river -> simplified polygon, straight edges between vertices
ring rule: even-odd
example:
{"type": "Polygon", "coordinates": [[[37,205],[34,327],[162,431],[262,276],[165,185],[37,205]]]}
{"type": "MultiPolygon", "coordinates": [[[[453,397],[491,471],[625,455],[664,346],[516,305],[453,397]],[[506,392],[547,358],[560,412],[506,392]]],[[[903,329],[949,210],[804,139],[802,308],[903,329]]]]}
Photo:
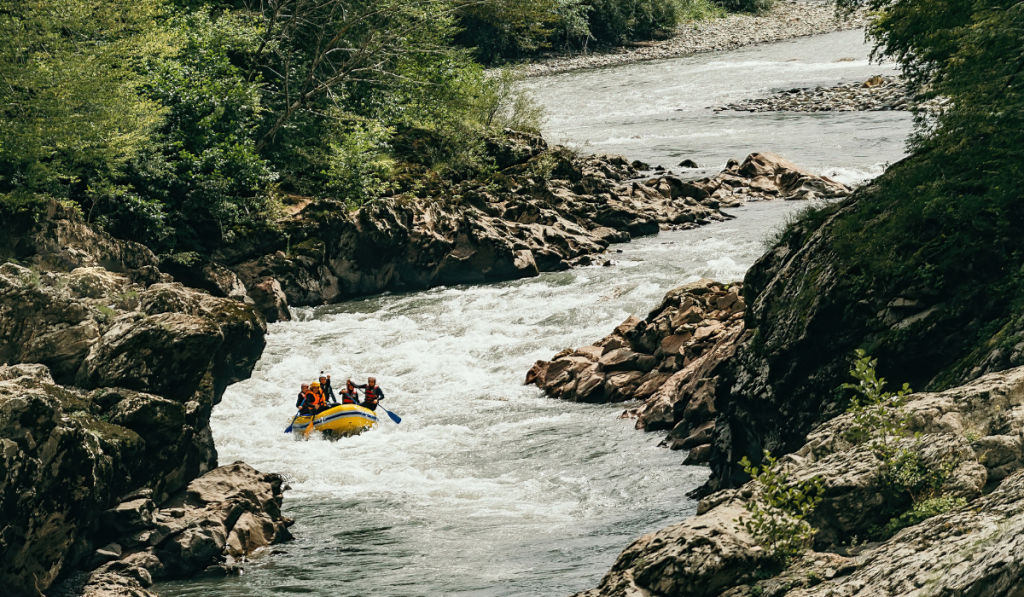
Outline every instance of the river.
{"type": "MultiPolygon", "coordinates": [[[[635,537],[692,515],[697,505],[684,494],[706,480],[707,469],[680,465],[684,454],[657,448],[661,435],[636,432],[631,421],[616,418],[623,406],[582,405],[551,400],[521,382],[534,361],[601,338],[630,314],[645,315],[670,288],[703,277],[737,281],[763,250],[764,238],[800,206],[790,203],[763,203],[732,210],[737,219],[691,231],[664,233],[615,247],[610,267],[593,266],[514,282],[387,295],[297,312],[297,321],[272,325],[266,351],[251,379],[229,388],[211,421],[222,464],[242,459],[261,470],[283,473],[291,485],[284,506],[297,539],[251,561],[242,576],[160,584],[155,589],[167,596],[251,597],[298,593],[328,596],[561,596],[595,586],[621,550],[635,537]],[[323,370],[338,380],[376,375],[388,397],[383,404],[404,418],[353,439],[301,442],[284,433],[299,384],[323,370]]],[[[550,114],[549,137],[659,163],[686,156],[713,167],[756,150],[772,150],[819,171],[855,182],[878,172],[882,164],[900,158],[911,121],[907,114],[713,115],[706,106],[759,95],[771,89],[857,80],[885,70],[868,64],[858,31],[709,55],[546,77],[528,82],[550,114]]]]}

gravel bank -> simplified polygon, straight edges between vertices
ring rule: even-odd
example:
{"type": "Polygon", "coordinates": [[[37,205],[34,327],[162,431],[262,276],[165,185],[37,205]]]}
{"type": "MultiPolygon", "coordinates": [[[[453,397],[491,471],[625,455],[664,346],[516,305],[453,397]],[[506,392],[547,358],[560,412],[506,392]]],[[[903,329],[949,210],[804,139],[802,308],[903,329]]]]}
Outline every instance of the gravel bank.
{"type": "Polygon", "coordinates": [[[949,99],[939,97],[922,102],[916,102],[910,93],[904,80],[899,77],[877,75],[864,82],[841,84],[833,87],[799,88],[782,91],[765,98],[744,100],[715,108],[715,112],[725,111],[772,112],[878,111],[904,111],[917,110],[934,113],[939,111],[949,104],[949,99]]]}
{"type": "Polygon", "coordinates": [[[824,87],[791,89],[760,99],[743,100],[714,109],[716,112],[727,110],[757,112],[779,111],[798,112],[909,110],[913,104],[904,82],[899,77],[876,76],[864,82],[842,84],[829,88],[824,87]]]}
{"type": "Polygon", "coordinates": [[[833,4],[783,0],[769,15],[729,14],[726,18],[681,26],[676,36],[667,40],[647,43],[578,55],[556,55],[544,58],[525,67],[526,76],[538,76],[584,69],[611,66],[643,61],[672,58],[690,54],[725,50],[805,36],[822,34],[864,27],[867,20],[861,11],[847,18],[837,18],[833,4]]]}

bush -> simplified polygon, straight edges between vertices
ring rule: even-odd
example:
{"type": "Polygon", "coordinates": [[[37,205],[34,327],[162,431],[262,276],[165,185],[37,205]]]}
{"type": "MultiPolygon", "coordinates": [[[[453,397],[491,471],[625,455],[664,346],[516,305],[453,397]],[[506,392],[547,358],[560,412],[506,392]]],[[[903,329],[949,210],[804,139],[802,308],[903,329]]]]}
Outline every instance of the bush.
{"type": "Polygon", "coordinates": [[[586,4],[589,8],[588,19],[590,38],[601,44],[615,45],[631,41],[663,38],[671,35],[682,16],[684,4],[676,0],[586,0],[586,4]]]}
{"type": "Polygon", "coordinates": [[[862,350],[858,350],[851,375],[858,380],[858,384],[844,384],[843,388],[857,391],[847,412],[853,415],[854,423],[846,437],[855,443],[870,442],[873,454],[882,462],[881,477],[882,486],[889,500],[888,509],[898,512],[909,497],[911,508],[894,516],[885,527],[874,529],[870,534],[879,539],[885,539],[904,527],[915,524],[937,513],[936,509],[944,504],[961,504],[955,498],[940,492],[958,463],[947,459],[937,467],[931,466],[921,459],[922,446],[920,434],[911,435],[908,430],[910,417],[905,409],[906,397],[913,392],[906,383],[898,393],[884,392],[886,380],[876,376],[875,369],[878,363],[862,350]]]}
{"type": "Polygon", "coordinates": [[[880,535],[885,538],[893,536],[902,529],[918,524],[934,516],[967,506],[967,499],[946,495],[930,498],[914,504],[911,509],[892,519],[882,530],[880,535]]]}
{"type": "Polygon", "coordinates": [[[788,473],[776,470],[777,460],[766,450],[761,467],[754,465],[745,456],[740,462],[745,471],[760,488],[760,493],[746,503],[745,508],[751,515],[749,519],[739,521],[765,549],[771,558],[781,565],[786,565],[810,546],[816,531],[805,519],[820,502],[823,489],[822,479],[816,477],[808,481],[796,482],[790,480],[788,473]]]}

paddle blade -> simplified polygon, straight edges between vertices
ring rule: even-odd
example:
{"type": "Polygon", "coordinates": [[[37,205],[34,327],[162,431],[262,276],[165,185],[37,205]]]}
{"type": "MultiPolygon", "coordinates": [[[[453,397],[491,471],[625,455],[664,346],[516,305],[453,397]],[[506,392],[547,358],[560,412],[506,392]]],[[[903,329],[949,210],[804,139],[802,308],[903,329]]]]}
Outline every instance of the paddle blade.
{"type": "Polygon", "coordinates": [[[384,411],[391,419],[391,420],[397,424],[401,424],[401,417],[381,407],[381,410],[385,410],[384,411]]]}
{"type": "Polygon", "coordinates": [[[306,428],[304,432],[304,437],[307,438],[309,437],[314,428],[313,420],[311,419],[310,423],[309,424],[306,428]]]}
{"type": "Polygon", "coordinates": [[[292,431],[292,425],[289,425],[284,431],[284,433],[291,433],[292,431]]]}

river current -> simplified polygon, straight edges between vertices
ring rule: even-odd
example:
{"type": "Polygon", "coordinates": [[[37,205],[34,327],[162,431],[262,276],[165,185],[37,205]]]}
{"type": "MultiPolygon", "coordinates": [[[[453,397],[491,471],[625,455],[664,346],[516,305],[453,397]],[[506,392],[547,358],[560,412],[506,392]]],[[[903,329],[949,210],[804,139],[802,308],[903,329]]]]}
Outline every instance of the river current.
{"type": "MultiPolygon", "coordinates": [[[[296,312],[296,321],[271,325],[267,349],[251,379],[230,387],[213,415],[213,431],[222,464],[241,459],[261,470],[283,473],[291,486],[284,502],[296,539],[250,561],[242,576],[160,584],[156,589],[166,596],[258,597],[295,593],[328,596],[462,596],[565,595],[595,586],[619,553],[634,538],[692,515],[697,505],[684,494],[706,480],[707,469],[681,465],[684,454],[656,447],[662,436],[634,431],[632,421],[617,418],[623,405],[581,405],[549,399],[521,382],[535,360],[600,339],[630,314],[644,316],[670,288],[703,277],[737,281],[763,251],[764,239],[800,206],[792,203],[758,203],[730,211],[737,219],[696,230],[664,233],[612,248],[610,267],[594,266],[514,282],[386,295],[296,312]],[[375,375],[387,395],[383,405],[403,417],[353,439],[299,441],[285,433],[299,384],[324,370],[340,382],[375,375]]],[[[783,115],[712,114],[707,106],[763,94],[773,89],[853,81],[887,70],[867,63],[861,32],[847,32],[730,52],[540,78],[527,83],[550,111],[549,138],[576,143],[593,152],[612,152],[667,165],[684,156],[714,167],[757,150],[773,150],[812,169],[852,182],[867,179],[901,156],[911,117],[898,113],[783,115]]]]}

